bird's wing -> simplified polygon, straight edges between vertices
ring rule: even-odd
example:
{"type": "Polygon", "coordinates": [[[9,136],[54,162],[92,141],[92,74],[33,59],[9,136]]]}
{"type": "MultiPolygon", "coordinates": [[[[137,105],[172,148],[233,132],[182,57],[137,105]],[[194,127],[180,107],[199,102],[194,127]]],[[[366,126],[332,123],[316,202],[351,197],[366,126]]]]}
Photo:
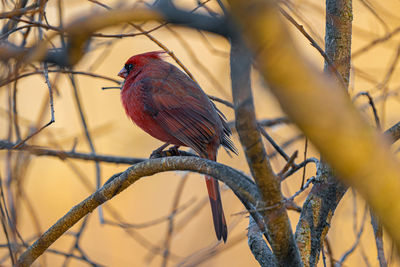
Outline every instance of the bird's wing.
{"type": "Polygon", "coordinates": [[[190,84],[178,83],[166,80],[146,79],[143,84],[147,92],[147,96],[144,100],[145,107],[155,120],[159,122],[161,127],[165,129],[170,134],[186,145],[192,148],[201,155],[207,154],[207,145],[216,139],[219,140],[218,123],[216,120],[216,115],[211,112],[215,111],[206,97],[203,96],[195,97],[192,90],[187,91],[182,87],[187,86],[194,86],[190,84]]]}

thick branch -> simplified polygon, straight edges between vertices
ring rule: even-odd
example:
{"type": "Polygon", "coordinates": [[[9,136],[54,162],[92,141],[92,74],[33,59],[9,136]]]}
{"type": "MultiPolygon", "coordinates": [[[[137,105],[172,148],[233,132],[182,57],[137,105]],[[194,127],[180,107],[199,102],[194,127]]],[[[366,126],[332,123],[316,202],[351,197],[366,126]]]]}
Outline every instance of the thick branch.
{"type": "Polygon", "coordinates": [[[280,179],[273,172],[267,158],[258,128],[257,119],[256,121],[250,82],[251,58],[247,49],[241,41],[233,39],[231,43],[231,69],[232,91],[235,108],[236,128],[240,138],[241,143],[244,148],[249,167],[262,195],[263,205],[275,208],[269,208],[262,212],[267,226],[269,239],[271,246],[279,266],[301,266],[300,257],[294,239],[286,209],[283,204],[283,198],[280,189],[280,179]]]}
{"type": "Polygon", "coordinates": [[[317,170],[316,181],[305,202],[304,202],[300,218],[296,230],[296,240],[302,259],[304,266],[316,266],[318,262],[320,251],[323,247],[323,243],[330,227],[330,223],[337,206],[347,190],[348,187],[335,178],[334,174],[329,166],[324,162],[320,162],[317,166],[317,170]]]}
{"type": "Polygon", "coordinates": [[[331,72],[330,65],[333,63],[335,67],[345,82],[346,90],[348,86],[350,74],[350,70],[352,30],[352,21],[353,17],[352,8],[352,0],[326,0],[326,22],[325,45],[325,52],[330,60],[325,60],[325,72],[331,72]]]}
{"type": "MultiPolygon", "coordinates": [[[[348,187],[337,180],[331,168],[323,159],[317,167],[317,175],[316,179],[318,182],[313,187],[304,204],[300,219],[296,228],[296,239],[300,252],[304,266],[316,266],[319,258],[320,252],[323,247],[323,243],[330,228],[330,223],[337,206],[346,192],[348,187]]],[[[326,0],[326,22],[325,45],[326,56],[324,72],[327,73],[337,74],[334,76],[340,86],[345,87],[339,90],[348,90],[350,71],[352,25],[352,0],[326,0]],[[332,64],[334,64],[334,70],[332,70],[332,64]],[[338,79],[337,72],[340,76],[338,79]]]]}
{"type": "Polygon", "coordinates": [[[18,267],[31,265],[41,254],[63,234],[81,219],[100,205],[111,199],[142,177],[156,174],[156,173],[175,170],[182,170],[193,171],[209,175],[224,182],[231,188],[241,201],[247,205],[255,205],[259,198],[259,193],[254,183],[247,177],[240,172],[227,166],[212,161],[194,157],[166,157],[168,158],[154,159],[142,162],[132,166],[120,175],[116,177],[79,204],[75,206],[65,215],[60,219],[50,228],[32,245],[20,256],[16,265],[18,267]]]}
{"type": "Polygon", "coordinates": [[[388,146],[375,130],[368,125],[349,100],[346,92],[337,88],[337,84],[317,71],[307,63],[294,46],[285,25],[281,20],[272,1],[257,0],[249,1],[230,0],[233,14],[254,54],[260,71],[280,103],[283,109],[297,126],[303,131],[333,168],[344,182],[355,187],[364,197],[381,220],[398,248],[400,248],[400,232],[397,225],[400,220],[400,204],[398,200],[400,193],[400,170],[398,162],[389,150],[388,146]]]}
{"type": "Polygon", "coordinates": [[[218,34],[218,35],[228,37],[230,34],[231,30],[227,22],[225,17],[208,16],[202,14],[194,13],[176,8],[170,1],[162,1],[157,1],[156,8],[160,13],[163,17],[165,21],[176,24],[180,24],[192,28],[210,32],[218,34]]]}

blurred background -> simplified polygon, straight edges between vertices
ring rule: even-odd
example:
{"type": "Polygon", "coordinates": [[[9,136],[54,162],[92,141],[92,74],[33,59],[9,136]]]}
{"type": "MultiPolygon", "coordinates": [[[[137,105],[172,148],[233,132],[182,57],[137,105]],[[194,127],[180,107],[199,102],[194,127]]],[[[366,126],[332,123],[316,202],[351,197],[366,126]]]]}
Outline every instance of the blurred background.
{"type": "MultiPolygon", "coordinates": [[[[229,236],[226,244],[216,242],[203,175],[183,172],[169,172],[143,178],[103,206],[105,223],[99,223],[99,209],[89,215],[51,246],[52,250],[39,258],[33,266],[86,266],[92,264],[108,266],[159,266],[166,262],[170,266],[258,266],[247,245],[248,213],[228,187],[222,186],[223,204],[229,227],[229,236]],[[76,255],[66,258],[62,253],[76,255]]],[[[73,151],[91,154],[146,158],[162,143],[149,136],[130,121],[125,114],[120,101],[119,89],[102,91],[102,87],[118,86],[121,81],[117,74],[129,57],[139,53],[163,49],[160,45],[171,51],[190,72],[206,93],[230,101],[229,42],[218,36],[186,28],[152,22],[138,25],[145,31],[151,31],[150,37],[128,24],[101,30],[92,38],[89,51],[74,68],[75,74],[48,72],[54,95],[55,122],[28,140],[27,144],[63,151],[73,151]]],[[[0,149],[0,177],[9,214],[16,222],[18,231],[25,242],[31,243],[70,209],[95,191],[97,176],[101,178],[101,185],[114,174],[125,170],[130,165],[80,160],[37,155],[0,149]]],[[[353,5],[354,14],[352,47],[353,57],[349,94],[371,125],[376,124],[366,97],[357,95],[361,92],[369,92],[375,103],[383,131],[399,121],[399,106],[400,74],[398,61],[400,53],[400,1],[354,0],[353,5]]],[[[0,95],[0,139],[15,142],[25,138],[50,121],[49,90],[40,64],[19,66],[2,64],[0,95]],[[15,82],[7,75],[10,68],[18,68],[17,75],[26,75],[15,82]]],[[[354,250],[347,258],[343,266],[378,266],[375,243],[368,211],[362,199],[353,190],[349,190],[337,209],[328,236],[331,253],[337,261],[354,246],[354,250]]],[[[105,5],[111,8],[122,6],[144,6],[151,2],[135,1],[113,1],[55,0],[46,2],[46,25],[60,27],[60,17],[65,25],[77,18],[105,10],[105,5]]],[[[314,0],[281,1],[280,6],[296,19],[320,46],[324,48],[325,16],[325,3],[314,0]]],[[[299,152],[297,162],[302,162],[306,141],[297,128],[289,123],[281,123],[265,129],[285,150],[288,155],[299,152]]],[[[258,120],[285,117],[273,96],[262,88],[267,87],[255,69],[251,77],[258,120]]],[[[306,59],[322,70],[323,58],[296,28],[287,23],[294,40],[306,59]]],[[[232,139],[239,150],[239,155],[231,157],[221,148],[217,161],[249,173],[248,167],[235,132],[232,139]]],[[[204,12],[222,13],[215,1],[183,1],[176,1],[179,6],[204,12]]],[[[282,193],[288,197],[300,189],[304,174],[300,171],[286,180],[282,186],[282,193]]],[[[11,266],[6,236],[0,233],[0,266],[11,266]]],[[[269,143],[265,142],[274,170],[278,173],[287,162],[275,152],[269,143]]],[[[385,251],[390,266],[400,266],[391,241],[385,238],[385,251]]],[[[41,33],[32,25],[32,32],[26,40],[27,46],[35,45],[41,33]]],[[[232,109],[220,103],[215,103],[231,122],[235,119],[232,109]]],[[[12,34],[7,39],[14,43],[24,42],[24,28],[19,34],[12,34]]],[[[15,6],[15,2],[3,0],[1,12],[12,11],[15,6]]],[[[295,229],[299,216],[298,212],[289,210],[291,224],[295,229]]],[[[315,175],[315,166],[308,164],[305,173],[306,180],[315,175]]],[[[310,143],[306,157],[319,157],[310,143]]],[[[308,190],[294,200],[301,207],[308,190]]],[[[49,28],[43,30],[44,39],[55,32],[49,28]]],[[[54,45],[60,44],[60,38],[53,38],[54,45]]],[[[166,56],[167,61],[177,64],[173,58],[166,56]]],[[[7,19],[1,19],[2,27],[7,23],[7,19]]],[[[399,145],[393,145],[393,151],[397,152],[399,145]]],[[[322,256],[318,266],[323,266],[322,256]]]]}

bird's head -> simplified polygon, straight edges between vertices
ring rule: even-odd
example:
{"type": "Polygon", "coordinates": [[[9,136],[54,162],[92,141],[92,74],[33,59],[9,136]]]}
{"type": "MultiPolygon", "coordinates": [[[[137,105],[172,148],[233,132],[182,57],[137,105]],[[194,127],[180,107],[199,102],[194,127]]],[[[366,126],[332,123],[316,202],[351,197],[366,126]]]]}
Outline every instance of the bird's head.
{"type": "Polygon", "coordinates": [[[139,69],[148,63],[149,61],[154,60],[161,60],[161,56],[166,52],[163,51],[152,51],[154,52],[149,52],[133,56],[127,60],[124,66],[118,74],[119,77],[126,79],[130,73],[132,73],[139,69]]]}

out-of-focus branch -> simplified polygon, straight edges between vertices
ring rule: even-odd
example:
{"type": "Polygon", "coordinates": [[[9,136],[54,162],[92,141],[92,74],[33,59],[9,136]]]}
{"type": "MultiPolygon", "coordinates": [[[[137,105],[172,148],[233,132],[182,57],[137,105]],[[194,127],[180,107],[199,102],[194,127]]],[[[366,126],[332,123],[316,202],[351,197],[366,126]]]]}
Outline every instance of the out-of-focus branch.
{"type": "Polygon", "coordinates": [[[335,263],[335,267],[339,267],[343,266],[344,262],[354,251],[359,244],[362,233],[363,233],[368,209],[367,205],[365,205],[364,212],[361,223],[360,229],[357,234],[356,237],[356,239],[351,248],[346,251],[339,260],[335,263]]]}
{"type": "Polygon", "coordinates": [[[251,57],[247,49],[240,39],[231,39],[231,56],[230,60],[231,66],[232,93],[235,107],[236,128],[240,138],[241,143],[245,151],[247,161],[251,172],[262,195],[262,205],[256,208],[272,207],[261,211],[267,227],[270,244],[279,266],[301,266],[299,254],[294,239],[289,220],[280,189],[280,179],[274,174],[267,158],[258,128],[257,119],[256,121],[250,81],[251,57]]]}
{"type": "MultiPolygon", "coordinates": [[[[71,66],[77,63],[86,52],[87,46],[92,34],[101,29],[123,23],[138,21],[163,20],[177,24],[182,24],[197,29],[216,33],[222,36],[228,36],[231,31],[229,25],[224,18],[210,16],[179,9],[173,5],[167,4],[162,0],[152,8],[121,8],[84,16],[74,21],[63,28],[55,28],[56,31],[50,35],[48,39],[43,41],[35,47],[29,49],[21,48],[12,44],[6,45],[2,45],[0,49],[0,57],[3,61],[12,58],[23,58],[27,61],[43,61],[56,64],[60,66],[71,66]],[[47,47],[50,40],[60,33],[68,37],[68,43],[66,49],[55,49],[49,50],[47,47]]],[[[47,25],[43,24],[43,27],[47,25]]]]}
{"type": "Polygon", "coordinates": [[[352,57],[353,59],[365,53],[376,46],[376,45],[380,44],[389,40],[400,32],[400,27],[396,27],[394,30],[387,34],[382,37],[376,39],[372,41],[368,44],[356,51],[352,54],[352,57]]]}
{"type": "MultiPolygon", "coordinates": [[[[303,211],[301,214],[296,230],[296,239],[302,258],[304,266],[315,266],[318,262],[321,249],[323,249],[323,243],[330,228],[330,223],[337,206],[346,192],[348,187],[336,178],[334,173],[330,166],[322,159],[317,166],[317,173],[316,180],[319,182],[314,185],[303,206],[303,211]]],[[[352,25],[352,0],[326,0],[326,23],[325,46],[326,55],[325,59],[324,72],[333,75],[337,82],[342,88],[336,90],[348,90],[350,71],[352,25]]]]}
{"type": "Polygon", "coordinates": [[[218,35],[227,37],[231,35],[232,30],[229,23],[227,23],[225,17],[220,17],[203,15],[198,13],[192,13],[189,11],[179,9],[173,5],[171,1],[160,0],[162,1],[156,1],[155,9],[160,12],[164,20],[171,23],[183,25],[192,28],[206,31],[218,34],[218,35]]]}
{"type": "Polygon", "coordinates": [[[13,10],[8,12],[4,12],[0,13],[0,19],[10,18],[15,17],[19,17],[23,15],[34,13],[38,12],[38,6],[35,4],[32,5],[24,8],[13,9],[15,10],[13,10]]]}
{"type": "Polygon", "coordinates": [[[400,248],[400,232],[397,225],[400,220],[400,204],[398,200],[400,193],[400,171],[398,162],[388,149],[388,145],[376,131],[366,123],[349,99],[347,93],[337,87],[337,83],[320,73],[300,56],[299,51],[295,48],[285,25],[282,21],[273,2],[257,0],[249,1],[230,0],[233,16],[241,29],[247,43],[254,53],[258,68],[285,111],[294,123],[300,128],[334,169],[343,181],[355,187],[363,196],[382,221],[397,248],[400,248]]]}
{"type": "Polygon", "coordinates": [[[50,228],[32,245],[20,256],[16,265],[19,267],[31,265],[42,253],[62,235],[82,218],[102,204],[111,199],[142,177],[146,176],[150,176],[160,172],[176,170],[184,170],[193,171],[209,175],[226,183],[233,191],[243,203],[254,205],[260,200],[257,188],[251,180],[240,172],[227,166],[205,159],[194,157],[166,157],[168,158],[153,159],[133,165],[120,175],[108,182],[102,187],[86,199],[74,207],[50,228]]]}
{"type": "Polygon", "coordinates": [[[103,28],[117,25],[121,23],[133,21],[145,21],[161,19],[161,15],[156,11],[148,9],[128,8],[117,9],[84,16],[72,22],[63,29],[63,33],[68,37],[68,43],[66,49],[61,49],[50,51],[47,50],[48,42],[57,34],[50,35],[49,40],[46,40],[41,43],[33,50],[29,54],[27,58],[28,61],[47,61],[62,66],[72,66],[78,62],[86,52],[86,50],[91,34],[103,28]]]}
{"type": "Polygon", "coordinates": [[[317,49],[317,50],[321,55],[322,56],[329,67],[330,71],[335,74],[338,79],[342,84],[344,86],[346,86],[344,81],[341,75],[330,58],[327,54],[317,43],[305,30],[303,26],[297,23],[294,18],[287,13],[284,9],[280,8],[279,9],[282,15],[298,29],[310,42],[311,45],[317,49]]]}
{"type": "MultiPolygon", "coordinates": [[[[8,34],[11,30],[15,28],[17,24],[16,21],[10,19],[2,28],[1,33],[4,34],[6,38],[8,38],[8,34]]],[[[12,17],[17,18],[25,14],[27,12],[18,12],[17,10],[20,10],[25,8],[28,2],[28,0],[19,0],[18,2],[17,0],[15,7],[14,12],[17,11],[18,14],[17,14],[12,17]]]]}
{"type": "Polygon", "coordinates": [[[400,139],[400,122],[397,123],[387,130],[386,130],[384,134],[388,137],[391,143],[393,143],[400,139]]]}

